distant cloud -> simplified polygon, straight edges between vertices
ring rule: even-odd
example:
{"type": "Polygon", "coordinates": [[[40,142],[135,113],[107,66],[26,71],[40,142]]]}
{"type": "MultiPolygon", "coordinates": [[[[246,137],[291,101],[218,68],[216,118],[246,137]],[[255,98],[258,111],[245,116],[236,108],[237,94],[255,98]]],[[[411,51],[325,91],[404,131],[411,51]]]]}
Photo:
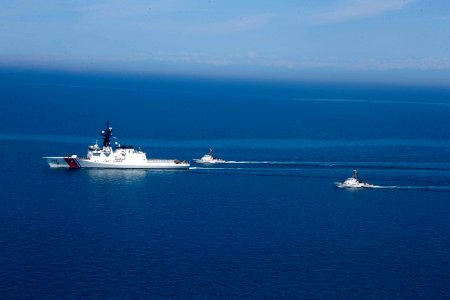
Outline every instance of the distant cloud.
{"type": "Polygon", "coordinates": [[[342,5],[333,7],[317,13],[313,16],[313,21],[317,24],[323,24],[341,22],[375,16],[390,11],[400,10],[413,1],[411,0],[353,0],[344,2],[342,5]]]}
{"type": "Polygon", "coordinates": [[[298,69],[305,68],[326,68],[348,70],[450,70],[450,59],[446,58],[425,58],[421,59],[413,59],[391,60],[380,61],[368,60],[359,60],[343,62],[322,61],[302,63],[295,64],[294,68],[298,69]]]}
{"type": "Polygon", "coordinates": [[[301,71],[307,69],[328,69],[354,71],[378,71],[401,70],[428,70],[432,71],[445,70],[450,70],[450,59],[446,58],[419,58],[389,59],[381,61],[366,59],[358,59],[342,61],[330,60],[312,60],[308,59],[302,60],[291,60],[280,57],[273,56],[257,55],[255,51],[250,50],[245,53],[238,54],[231,57],[223,57],[219,55],[212,55],[207,53],[193,52],[184,52],[171,54],[162,52],[154,53],[151,58],[145,57],[141,61],[155,61],[173,63],[184,63],[200,65],[221,66],[234,66],[273,67],[279,69],[284,69],[294,71],[301,71]]]}

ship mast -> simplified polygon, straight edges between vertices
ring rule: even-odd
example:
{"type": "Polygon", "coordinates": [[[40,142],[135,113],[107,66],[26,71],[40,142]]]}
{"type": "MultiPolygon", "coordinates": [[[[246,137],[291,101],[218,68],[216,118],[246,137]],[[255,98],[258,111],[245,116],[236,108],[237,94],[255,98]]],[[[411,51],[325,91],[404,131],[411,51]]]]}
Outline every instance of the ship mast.
{"type": "Polygon", "coordinates": [[[107,128],[101,132],[101,134],[103,137],[103,147],[109,147],[111,146],[110,142],[112,135],[112,127],[109,126],[109,120],[108,122],[107,120],[106,125],[107,128]]]}

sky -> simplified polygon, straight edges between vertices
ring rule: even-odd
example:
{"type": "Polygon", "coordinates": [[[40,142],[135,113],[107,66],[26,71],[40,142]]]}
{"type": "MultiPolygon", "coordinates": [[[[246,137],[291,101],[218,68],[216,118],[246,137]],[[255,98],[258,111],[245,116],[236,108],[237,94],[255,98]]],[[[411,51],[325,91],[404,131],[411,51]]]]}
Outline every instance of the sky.
{"type": "Polygon", "coordinates": [[[338,0],[334,1],[316,0],[252,1],[218,0],[150,0],[32,1],[26,0],[0,1],[0,67],[53,68],[80,71],[101,71],[204,76],[246,77],[284,79],[391,81],[420,82],[450,85],[450,0],[338,0]]]}

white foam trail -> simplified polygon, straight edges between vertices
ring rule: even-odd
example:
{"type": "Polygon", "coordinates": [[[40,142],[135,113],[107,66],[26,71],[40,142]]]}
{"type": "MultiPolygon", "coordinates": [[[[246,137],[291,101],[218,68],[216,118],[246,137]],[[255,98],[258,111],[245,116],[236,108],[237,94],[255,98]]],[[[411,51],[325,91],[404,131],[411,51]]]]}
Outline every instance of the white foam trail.
{"type": "Polygon", "coordinates": [[[450,186],[376,186],[373,188],[386,189],[403,189],[422,190],[441,190],[446,191],[446,190],[450,191],[450,186]]]}
{"type": "MultiPolygon", "coordinates": [[[[438,191],[450,191],[450,186],[384,186],[376,185],[370,188],[349,188],[354,190],[359,189],[389,189],[408,190],[419,190],[438,191]]],[[[348,188],[341,186],[337,185],[337,187],[344,188],[348,188]]]]}
{"type": "Polygon", "coordinates": [[[224,164],[237,164],[270,165],[278,165],[291,166],[296,165],[306,167],[325,167],[348,168],[361,168],[384,169],[393,169],[416,170],[431,170],[450,171],[450,163],[422,163],[400,162],[361,162],[341,161],[337,162],[323,161],[324,162],[316,161],[239,161],[229,160],[221,163],[224,164]]]}
{"type": "Polygon", "coordinates": [[[243,168],[232,168],[226,167],[228,168],[223,167],[219,167],[213,166],[215,167],[190,167],[190,170],[213,170],[211,171],[218,170],[251,170],[253,169],[243,168]]]}
{"type": "Polygon", "coordinates": [[[438,191],[450,191],[450,186],[386,186],[376,185],[372,187],[368,188],[351,188],[340,185],[340,183],[339,182],[335,182],[336,186],[340,188],[351,190],[360,190],[365,189],[363,190],[372,189],[388,189],[409,190],[419,190],[438,191]]]}
{"type": "Polygon", "coordinates": [[[300,161],[235,161],[229,160],[222,163],[229,164],[260,164],[281,165],[313,165],[311,166],[318,165],[329,166],[333,166],[333,164],[328,162],[320,162],[300,161]]]}
{"type": "Polygon", "coordinates": [[[190,167],[191,170],[207,170],[211,171],[216,170],[231,170],[252,171],[262,171],[268,173],[266,174],[271,174],[275,172],[289,172],[302,171],[305,169],[299,168],[293,168],[285,169],[287,168],[266,167],[220,167],[216,165],[212,165],[214,166],[204,167],[190,167]]]}

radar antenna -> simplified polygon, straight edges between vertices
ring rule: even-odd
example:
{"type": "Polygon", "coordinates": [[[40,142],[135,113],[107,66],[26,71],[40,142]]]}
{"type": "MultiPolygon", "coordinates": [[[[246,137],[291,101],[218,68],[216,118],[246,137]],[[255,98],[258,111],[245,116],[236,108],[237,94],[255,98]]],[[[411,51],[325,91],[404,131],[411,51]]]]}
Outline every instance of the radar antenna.
{"type": "Polygon", "coordinates": [[[112,127],[109,126],[109,120],[108,122],[107,120],[106,125],[107,128],[101,132],[101,134],[103,137],[103,147],[109,147],[111,146],[110,142],[112,135],[112,127]]]}

